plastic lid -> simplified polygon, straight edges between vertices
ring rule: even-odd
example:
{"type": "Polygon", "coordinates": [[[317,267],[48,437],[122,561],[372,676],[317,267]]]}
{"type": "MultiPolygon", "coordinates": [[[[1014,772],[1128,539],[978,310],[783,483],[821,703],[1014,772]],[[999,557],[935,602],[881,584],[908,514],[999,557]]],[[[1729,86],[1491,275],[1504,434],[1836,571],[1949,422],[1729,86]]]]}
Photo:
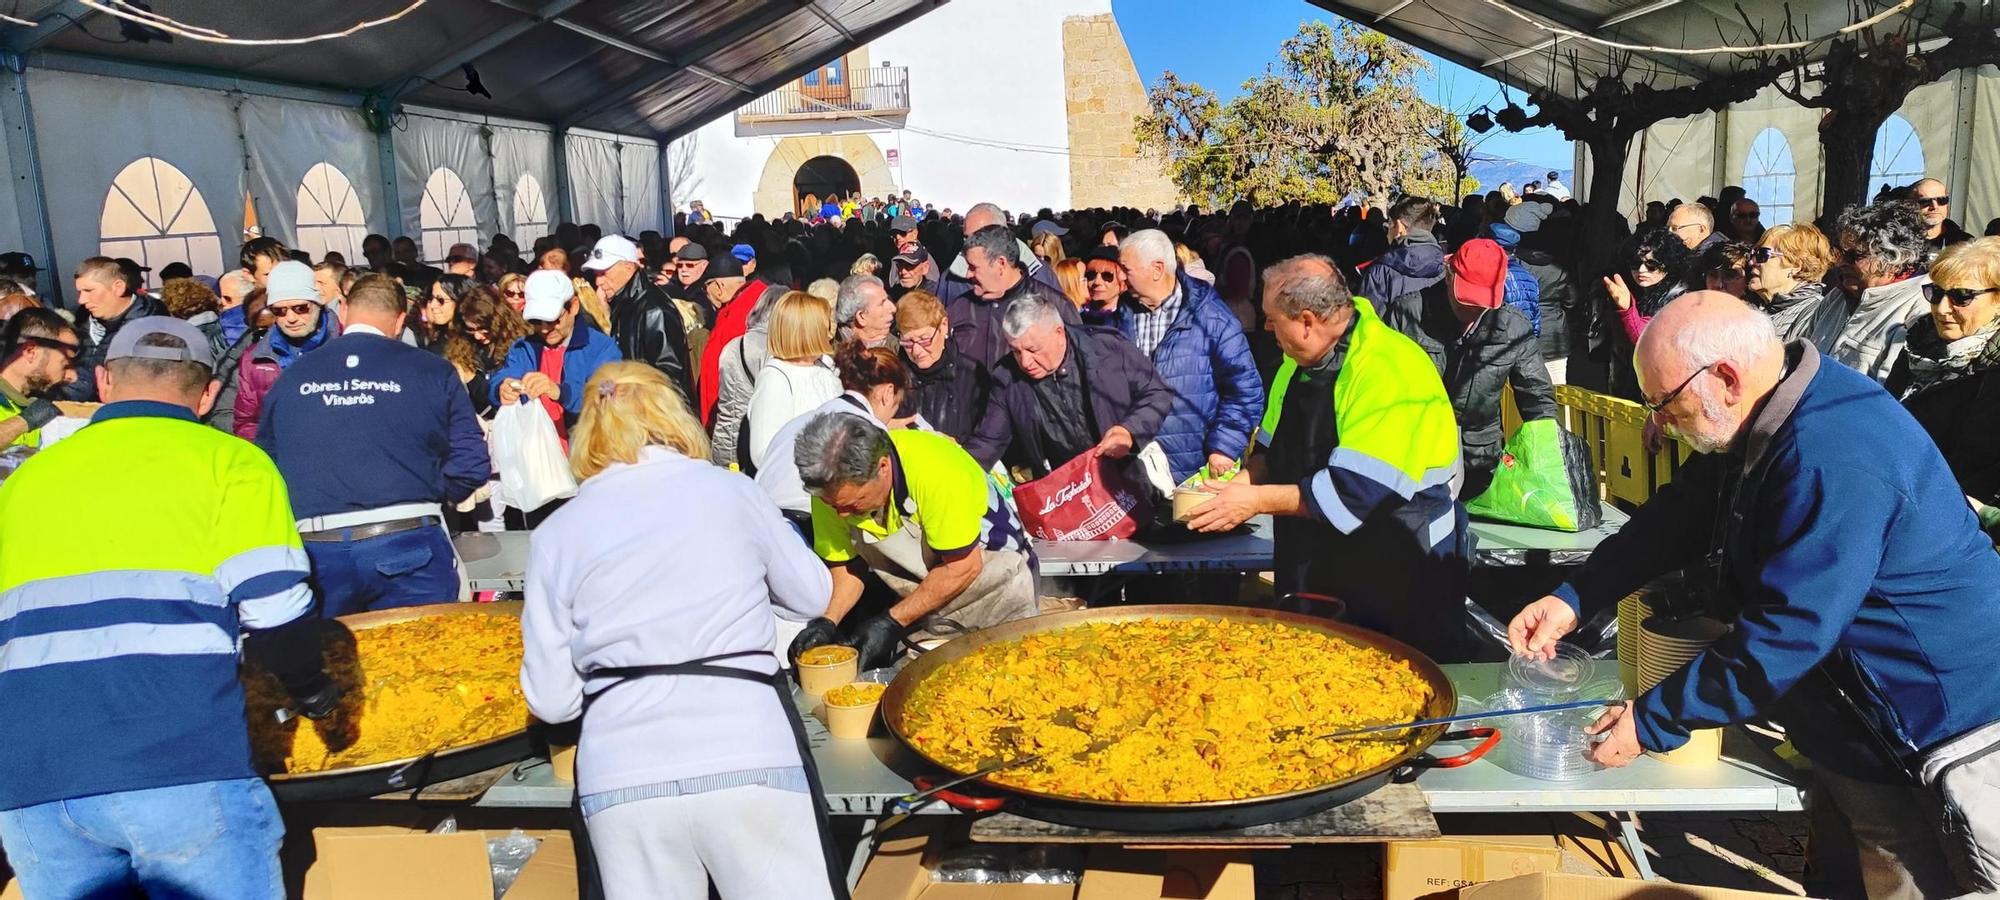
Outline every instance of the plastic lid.
{"type": "Polygon", "coordinates": [[[1526,655],[1514,655],[1508,662],[1509,685],[1548,697],[1569,697],[1577,694],[1592,679],[1597,665],[1584,650],[1573,644],[1557,643],[1555,658],[1546,660],[1526,655]]]}

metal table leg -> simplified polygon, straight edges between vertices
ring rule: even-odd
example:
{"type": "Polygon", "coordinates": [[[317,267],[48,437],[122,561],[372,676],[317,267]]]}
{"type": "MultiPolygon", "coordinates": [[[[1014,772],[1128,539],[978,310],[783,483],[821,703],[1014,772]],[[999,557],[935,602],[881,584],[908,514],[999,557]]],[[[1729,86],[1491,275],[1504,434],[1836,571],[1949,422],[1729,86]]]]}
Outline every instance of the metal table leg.
{"type": "Polygon", "coordinates": [[[871,858],[879,819],[872,817],[863,820],[860,836],[857,841],[846,879],[847,885],[850,891],[856,888],[863,871],[871,858]]]}
{"type": "Polygon", "coordinates": [[[1657,881],[1657,876],[1650,863],[1635,813],[1627,812],[1615,812],[1608,814],[1618,825],[1619,840],[1633,860],[1638,874],[1642,880],[1657,881]]]}

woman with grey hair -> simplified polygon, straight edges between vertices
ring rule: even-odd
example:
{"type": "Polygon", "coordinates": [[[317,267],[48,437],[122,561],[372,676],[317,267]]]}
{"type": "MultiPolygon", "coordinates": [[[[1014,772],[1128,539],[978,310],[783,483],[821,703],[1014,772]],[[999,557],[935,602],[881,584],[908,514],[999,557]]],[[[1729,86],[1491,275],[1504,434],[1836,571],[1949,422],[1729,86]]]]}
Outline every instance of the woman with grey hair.
{"type": "Polygon", "coordinates": [[[1885,381],[1903,353],[1910,324],[1930,311],[1924,288],[1931,282],[1926,272],[1931,253],[1921,209],[1913,202],[1897,200],[1850,208],[1838,218],[1838,282],[1851,311],[1830,356],[1880,382],[1885,381]]]}

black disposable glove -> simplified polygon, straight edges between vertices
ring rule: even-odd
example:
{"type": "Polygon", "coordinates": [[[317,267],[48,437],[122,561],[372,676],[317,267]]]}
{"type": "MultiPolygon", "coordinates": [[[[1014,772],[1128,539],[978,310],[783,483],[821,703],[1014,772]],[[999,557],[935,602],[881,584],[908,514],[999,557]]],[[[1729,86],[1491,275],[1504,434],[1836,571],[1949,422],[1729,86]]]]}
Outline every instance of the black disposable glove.
{"type": "Polygon", "coordinates": [[[319,678],[324,682],[322,686],[305,696],[293,695],[294,704],[298,713],[311,720],[322,720],[334,713],[338,708],[342,693],[337,685],[330,679],[323,675],[319,678]]]}
{"type": "Polygon", "coordinates": [[[888,665],[898,649],[900,640],[910,630],[885,612],[861,623],[847,643],[857,649],[859,666],[863,671],[888,665]]]}
{"type": "Polygon", "coordinates": [[[20,413],[21,417],[26,423],[30,430],[39,429],[61,415],[60,411],[52,401],[45,399],[38,399],[28,404],[20,413]]]}
{"type": "Polygon", "coordinates": [[[830,618],[821,617],[811,620],[789,645],[787,652],[788,658],[795,666],[800,655],[813,648],[839,642],[840,638],[834,622],[830,618]]]}

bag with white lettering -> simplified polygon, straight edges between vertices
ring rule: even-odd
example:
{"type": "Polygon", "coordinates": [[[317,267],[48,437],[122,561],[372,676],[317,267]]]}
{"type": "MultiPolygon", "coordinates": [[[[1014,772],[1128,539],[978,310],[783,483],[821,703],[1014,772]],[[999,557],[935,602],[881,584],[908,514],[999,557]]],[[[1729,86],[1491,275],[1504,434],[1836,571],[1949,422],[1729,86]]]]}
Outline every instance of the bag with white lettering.
{"type": "Polygon", "coordinates": [[[494,463],[510,503],[525,512],[535,510],[556,499],[574,496],[577,486],[552,421],[539,403],[527,402],[502,406],[495,414],[492,431],[494,463]]]}
{"type": "Polygon", "coordinates": [[[1055,541],[1085,541],[1132,538],[1152,516],[1151,489],[1127,472],[1123,464],[1110,463],[1088,450],[1042,478],[1015,487],[1012,495],[1026,531],[1034,538],[1055,541]]]}

